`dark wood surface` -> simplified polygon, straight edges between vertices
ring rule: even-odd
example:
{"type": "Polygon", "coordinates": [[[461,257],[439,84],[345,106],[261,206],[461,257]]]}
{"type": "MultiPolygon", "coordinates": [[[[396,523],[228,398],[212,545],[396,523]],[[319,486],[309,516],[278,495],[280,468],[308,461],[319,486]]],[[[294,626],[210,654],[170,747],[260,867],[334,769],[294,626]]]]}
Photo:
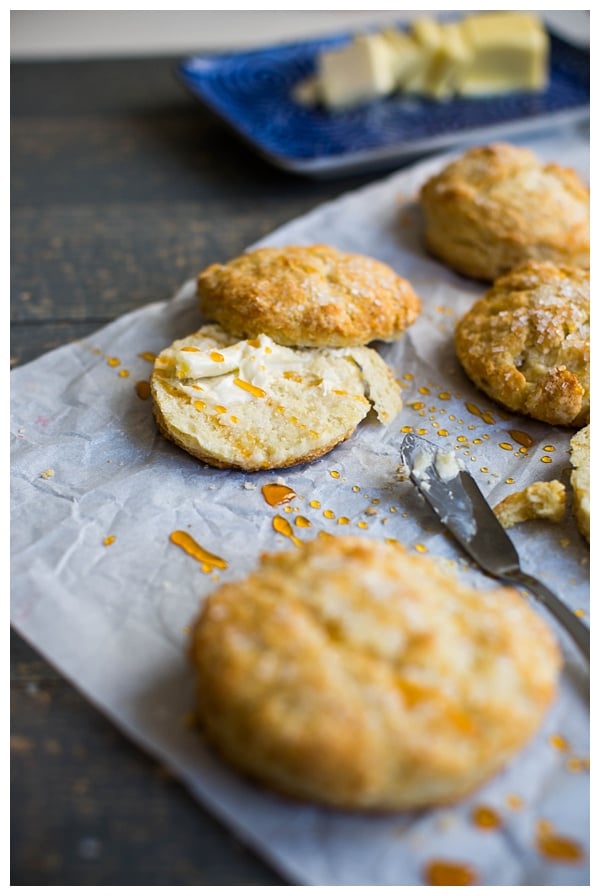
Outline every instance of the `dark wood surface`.
{"type": "MultiPolygon", "coordinates": [[[[208,263],[229,259],[280,224],[370,179],[366,176],[316,182],[281,172],[261,160],[175,81],[172,59],[15,63],[11,70],[11,366],[27,363],[48,350],[88,334],[123,313],[167,297],[208,263]]],[[[13,631],[11,639],[11,881],[13,885],[279,885],[285,882],[207,813],[167,771],[131,743],[13,631]]]]}

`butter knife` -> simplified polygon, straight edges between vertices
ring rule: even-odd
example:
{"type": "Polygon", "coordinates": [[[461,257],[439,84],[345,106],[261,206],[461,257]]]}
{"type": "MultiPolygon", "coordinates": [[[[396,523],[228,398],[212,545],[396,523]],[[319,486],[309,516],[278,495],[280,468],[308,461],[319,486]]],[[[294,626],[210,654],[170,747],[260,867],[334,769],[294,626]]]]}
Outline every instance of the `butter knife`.
{"type": "Polygon", "coordinates": [[[460,459],[452,452],[443,452],[430,441],[410,433],[405,436],[400,448],[400,457],[406,473],[429,505],[465,551],[484,571],[493,577],[526,588],[554,617],[563,627],[588,661],[590,657],[590,631],[582,622],[545,584],[522,570],[516,549],[471,475],[461,467],[460,459]]]}

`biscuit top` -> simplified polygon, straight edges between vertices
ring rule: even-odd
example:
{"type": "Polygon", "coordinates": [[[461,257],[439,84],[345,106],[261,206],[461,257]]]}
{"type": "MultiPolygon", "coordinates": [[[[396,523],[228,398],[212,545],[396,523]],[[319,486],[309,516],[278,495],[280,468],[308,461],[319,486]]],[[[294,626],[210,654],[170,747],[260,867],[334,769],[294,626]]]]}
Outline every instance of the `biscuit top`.
{"type": "Polygon", "coordinates": [[[280,344],[294,346],[344,346],[364,344],[374,340],[394,341],[417,318],[421,305],[410,284],[384,263],[363,255],[343,252],[325,245],[257,249],[232,260],[225,265],[213,264],[200,274],[197,283],[201,310],[208,318],[216,321],[237,337],[256,337],[263,332],[280,344]]]}

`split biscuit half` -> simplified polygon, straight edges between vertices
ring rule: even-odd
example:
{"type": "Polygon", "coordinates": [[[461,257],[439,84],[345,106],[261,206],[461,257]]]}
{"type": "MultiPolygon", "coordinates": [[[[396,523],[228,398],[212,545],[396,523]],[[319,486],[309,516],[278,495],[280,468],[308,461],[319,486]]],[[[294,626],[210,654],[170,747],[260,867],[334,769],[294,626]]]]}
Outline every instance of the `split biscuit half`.
{"type": "Polygon", "coordinates": [[[197,285],[201,311],[209,320],[218,322],[225,330],[239,337],[252,338],[265,334],[281,345],[318,347],[362,345],[375,340],[394,341],[416,320],[422,304],[408,281],[382,262],[360,254],[344,252],[325,245],[275,247],[260,248],[246,253],[224,264],[212,264],[197,277],[197,285]]]}
{"type": "Polygon", "coordinates": [[[154,415],[161,433],[192,455],[214,467],[243,469],[249,471],[285,467],[315,459],[349,437],[373,407],[380,422],[386,424],[392,421],[402,407],[400,390],[390,370],[377,352],[365,347],[322,349],[294,349],[279,345],[266,336],[239,341],[216,325],[207,325],[161,352],[155,362],[151,382],[154,415]]]}

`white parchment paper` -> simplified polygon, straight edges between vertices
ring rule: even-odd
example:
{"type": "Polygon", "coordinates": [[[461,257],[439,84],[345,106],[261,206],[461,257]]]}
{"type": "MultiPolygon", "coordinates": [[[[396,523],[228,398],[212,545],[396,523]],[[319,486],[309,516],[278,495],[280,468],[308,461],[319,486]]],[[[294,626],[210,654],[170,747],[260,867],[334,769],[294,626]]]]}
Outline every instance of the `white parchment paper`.
{"type": "MultiPolygon", "coordinates": [[[[465,577],[486,587],[492,583],[467,562],[408,482],[397,482],[398,451],[406,426],[458,451],[492,503],[538,479],[569,479],[568,432],[504,413],[469,383],[455,359],[452,338],[455,321],[485,289],[454,274],[424,254],[419,235],[420,217],[413,199],[419,186],[447,157],[427,160],[318,208],[270,235],[263,244],[324,242],[377,257],[410,279],[423,301],[422,317],[397,344],[377,346],[403,386],[404,410],[388,429],[366,420],[350,439],[321,460],[284,471],[251,474],[212,470],[158,436],[149,401],[139,398],[135,386],[149,377],[152,364],[141,355],[156,352],[202,325],[191,281],[172,299],[127,314],[83,341],[60,348],[12,373],[12,622],[15,628],[135,741],[173,769],[197,797],[296,885],[403,885],[424,883],[424,868],[433,858],[470,864],[482,885],[563,885],[588,883],[589,780],[584,761],[589,755],[588,673],[571,644],[563,641],[566,662],[558,698],[538,735],[507,769],[462,803],[442,810],[370,818],[291,803],[241,779],[207,751],[188,718],[193,707],[193,677],[185,656],[186,632],[204,597],[220,582],[237,579],[254,567],[262,550],[293,549],[290,541],[273,530],[274,514],[308,517],[312,528],[294,529],[297,538],[313,538],[318,531],[398,539],[412,548],[448,558],[465,577]],[[584,850],[580,861],[550,861],[536,847],[536,831],[547,822],[584,850]],[[177,528],[188,531],[199,544],[228,562],[225,570],[209,572],[168,539],[177,528]],[[279,478],[298,495],[287,508],[267,506],[260,487],[279,478]],[[486,831],[474,825],[470,814],[478,804],[494,808],[503,820],[500,828],[486,831]],[[533,444],[524,452],[510,430],[526,431],[533,444]]],[[[589,550],[573,524],[570,501],[564,524],[530,522],[510,530],[524,568],[550,585],[568,605],[589,620],[589,550]]],[[[571,165],[588,179],[588,136],[574,128],[527,143],[543,158],[571,165]]]]}

